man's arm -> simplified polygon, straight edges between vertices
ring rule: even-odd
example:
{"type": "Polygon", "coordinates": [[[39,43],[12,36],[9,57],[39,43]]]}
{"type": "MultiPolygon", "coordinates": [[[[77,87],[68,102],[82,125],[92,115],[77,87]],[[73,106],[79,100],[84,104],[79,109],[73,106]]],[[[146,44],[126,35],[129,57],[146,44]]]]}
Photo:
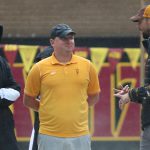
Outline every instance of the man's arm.
{"type": "Polygon", "coordinates": [[[38,112],[39,108],[39,101],[35,98],[37,97],[32,97],[25,94],[24,93],[23,102],[25,106],[30,108],[33,109],[33,110],[38,112]]]}
{"type": "Polygon", "coordinates": [[[119,91],[118,89],[118,93],[114,94],[116,97],[120,98],[119,102],[119,106],[122,110],[124,107],[124,105],[130,102],[141,103],[150,103],[150,92],[148,87],[141,87],[137,88],[134,88],[128,91],[129,92],[124,92],[124,90],[119,91]]]}
{"type": "Polygon", "coordinates": [[[89,106],[92,106],[96,104],[99,100],[99,93],[96,94],[88,95],[88,101],[87,99],[89,106]]]}
{"type": "Polygon", "coordinates": [[[150,91],[148,86],[146,87],[147,86],[143,87],[136,88],[129,90],[129,96],[132,102],[141,103],[150,103],[150,91]]]}
{"type": "Polygon", "coordinates": [[[6,99],[13,102],[13,101],[17,100],[17,99],[20,95],[20,93],[18,91],[11,88],[0,88],[0,99],[3,100],[1,99],[6,99]]]}

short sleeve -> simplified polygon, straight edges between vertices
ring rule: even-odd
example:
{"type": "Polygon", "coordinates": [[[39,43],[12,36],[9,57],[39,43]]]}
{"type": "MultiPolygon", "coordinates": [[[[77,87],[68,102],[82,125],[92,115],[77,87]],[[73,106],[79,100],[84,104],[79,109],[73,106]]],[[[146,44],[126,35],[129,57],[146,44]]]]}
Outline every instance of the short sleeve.
{"type": "Polygon", "coordinates": [[[95,94],[100,92],[100,87],[98,75],[94,66],[90,61],[90,63],[89,78],[90,79],[88,87],[88,94],[95,94]]]}
{"type": "Polygon", "coordinates": [[[40,82],[40,72],[37,64],[35,64],[30,71],[27,77],[24,91],[26,95],[27,94],[29,96],[35,97],[39,95],[41,83],[40,82]]]}

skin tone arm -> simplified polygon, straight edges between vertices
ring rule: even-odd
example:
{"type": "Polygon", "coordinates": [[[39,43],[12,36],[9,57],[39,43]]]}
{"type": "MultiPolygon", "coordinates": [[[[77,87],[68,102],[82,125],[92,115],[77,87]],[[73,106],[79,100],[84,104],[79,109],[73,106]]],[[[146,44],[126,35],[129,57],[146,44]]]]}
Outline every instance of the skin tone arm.
{"type": "Polygon", "coordinates": [[[35,99],[37,98],[35,97],[31,97],[25,94],[24,93],[23,102],[25,106],[30,108],[33,109],[33,110],[38,112],[39,106],[39,101],[35,99]]]}
{"type": "Polygon", "coordinates": [[[99,93],[91,95],[88,95],[88,101],[87,99],[89,106],[94,106],[99,100],[99,93]]]}

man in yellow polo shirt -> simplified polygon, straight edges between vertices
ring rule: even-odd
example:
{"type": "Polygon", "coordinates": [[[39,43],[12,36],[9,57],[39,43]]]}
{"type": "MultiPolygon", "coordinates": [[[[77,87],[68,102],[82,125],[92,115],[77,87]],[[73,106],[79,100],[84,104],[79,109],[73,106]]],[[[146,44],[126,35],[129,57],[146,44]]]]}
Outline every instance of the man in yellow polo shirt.
{"type": "Polygon", "coordinates": [[[34,110],[39,112],[40,126],[38,140],[38,149],[41,150],[91,150],[91,143],[89,134],[88,121],[88,106],[94,105],[99,99],[99,94],[100,90],[98,76],[95,69],[90,61],[81,57],[77,56],[72,53],[75,46],[74,37],[75,33],[68,25],[64,24],[58,24],[52,28],[50,35],[50,43],[54,49],[54,53],[49,57],[35,64],[28,75],[24,91],[24,105],[34,110]],[[40,95],[40,102],[36,100],[37,95],[40,95]]]}

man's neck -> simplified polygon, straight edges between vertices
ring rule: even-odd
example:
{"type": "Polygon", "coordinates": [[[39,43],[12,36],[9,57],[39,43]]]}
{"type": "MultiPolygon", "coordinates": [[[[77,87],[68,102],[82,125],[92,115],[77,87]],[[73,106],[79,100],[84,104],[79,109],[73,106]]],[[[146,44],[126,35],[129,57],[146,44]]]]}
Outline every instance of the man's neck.
{"type": "Polygon", "coordinates": [[[54,53],[54,54],[57,60],[61,63],[66,63],[70,61],[72,57],[72,53],[62,53],[64,54],[60,53],[62,54],[55,52],[54,53]]]}

